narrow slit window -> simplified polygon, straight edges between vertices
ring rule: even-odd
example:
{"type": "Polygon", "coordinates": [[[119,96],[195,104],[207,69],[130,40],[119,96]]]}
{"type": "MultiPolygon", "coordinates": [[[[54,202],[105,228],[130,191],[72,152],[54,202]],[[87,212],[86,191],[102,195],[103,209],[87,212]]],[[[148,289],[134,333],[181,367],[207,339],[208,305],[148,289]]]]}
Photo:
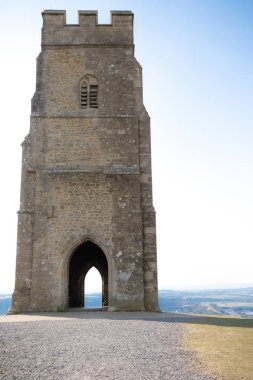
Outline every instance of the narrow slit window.
{"type": "Polygon", "coordinates": [[[96,85],[90,85],[89,92],[89,104],[90,108],[98,108],[98,104],[97,100],[98,96],[98,86],[96,85]]]}
{"type": "Polygon", "coordinates": [[[81,89],[81,95],[80,100],[81,104],[81,108],[85,109],[87,108],[88,100],[88,95],[87,86],[82,86],[81,89]]]}

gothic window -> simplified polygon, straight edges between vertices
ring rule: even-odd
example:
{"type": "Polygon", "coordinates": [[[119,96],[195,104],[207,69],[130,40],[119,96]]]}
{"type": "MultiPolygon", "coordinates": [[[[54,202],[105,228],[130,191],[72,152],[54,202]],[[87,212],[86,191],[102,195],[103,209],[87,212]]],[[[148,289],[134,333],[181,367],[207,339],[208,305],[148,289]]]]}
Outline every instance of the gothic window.
{"type": "Polygon", "coordinates": [[[91,109],[98,108],[98,88],[97,81],[95,77],[91,75],[87,75],[81,80],[80,85],[80,105],[81,109],[91,109]]]}

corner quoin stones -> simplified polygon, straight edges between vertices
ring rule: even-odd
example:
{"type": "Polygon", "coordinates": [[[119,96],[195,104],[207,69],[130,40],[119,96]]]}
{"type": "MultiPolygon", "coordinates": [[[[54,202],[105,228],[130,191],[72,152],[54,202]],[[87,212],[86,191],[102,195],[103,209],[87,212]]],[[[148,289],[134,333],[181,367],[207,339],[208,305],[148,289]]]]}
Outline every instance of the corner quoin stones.
{"type": "Polygon", "coordinates": [[[151,153],[149,117],[143,104],[141,67],[134,56],[133,33],[133,13],[128,11],[111,11],[111,25],[97,25],[97,11],[79,11],[79,25],[66,25],[66,11],[45,10],[42,14],[43,20],[41,52],[37,59],[36,91],[33,97],[30,132],[22,144],[23,150],[20,209],[18,213],[18,233],[15,289],[10,313],[26,311],[52,311],[69,306],[70,276],[71,261],[78,249],[82,252],[78,278],[74,271],[76,285],[83,296],[84,289],[83,280],[88,267],[93,265],[92,254],[87,254],[87,247],[92,246],[104,255],[107,268],[106,280],[108,310],[159,311],[158,302],[155,213],[152,201],[151,153]],[[84,262],[89,255],[92,264],[84,262]]]}

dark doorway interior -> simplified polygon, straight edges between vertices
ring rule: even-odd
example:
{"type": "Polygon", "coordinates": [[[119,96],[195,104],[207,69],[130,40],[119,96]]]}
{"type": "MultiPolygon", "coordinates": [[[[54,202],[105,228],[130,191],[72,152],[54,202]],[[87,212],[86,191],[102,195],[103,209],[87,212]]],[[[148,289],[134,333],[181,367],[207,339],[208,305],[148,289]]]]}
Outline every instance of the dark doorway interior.
{"type": "Polygon", "coordinates": [[[69,307],[84,307],[84,283],[85,277],[88,271],[93,267],[97,269],[101,275],[102,281],[102,306],[108,306],[108,265],[106,257],[102,250],[97,245],[90,241],[86,241],[77,248],[73,254],[70,261],[69,270],[69,307]]]}

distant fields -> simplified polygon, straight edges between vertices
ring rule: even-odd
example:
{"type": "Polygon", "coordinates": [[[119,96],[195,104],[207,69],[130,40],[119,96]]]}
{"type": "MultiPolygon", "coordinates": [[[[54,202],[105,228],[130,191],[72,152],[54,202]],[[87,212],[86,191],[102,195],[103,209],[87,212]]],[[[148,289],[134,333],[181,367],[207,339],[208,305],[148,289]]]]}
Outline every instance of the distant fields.
{"type": "MultiPolygon", "coordinates": [[[[245,288],[241,289],[216,290],[194,291],[183,291],[161,290],[159,292],[159,303],[162,311],[194,314],[217,315],[221,316],[226,315],[253,318],[253,288],[245,288]]],[[[86,294],[85,304],[87,308],[100,307],[101,305],[101,293],[86,294]]],[[[5,315],[11,303],[11,295],[0,295],[0,315],[5,315]]]]}
{"type": "Polygon", "coordinates": [[[244,288],[240,289],[226,289],[195,291],[181,291],[159,290],[159,303],[162,311],[179,312],[194,314],[226,315],[245,317],[249,317],[253,318],[253,288],[244,288]]]}
{"type": "Polygon", "coordinates": [[[194,352],[201,367],[208,373],[216,376],[220,379],[227,380],[253,380],[253,319],[249,319],[217,317],[202,317],[198,324],[185,324],[186,328],[184,339],[185,346],[190,350],[194,352]]]}

